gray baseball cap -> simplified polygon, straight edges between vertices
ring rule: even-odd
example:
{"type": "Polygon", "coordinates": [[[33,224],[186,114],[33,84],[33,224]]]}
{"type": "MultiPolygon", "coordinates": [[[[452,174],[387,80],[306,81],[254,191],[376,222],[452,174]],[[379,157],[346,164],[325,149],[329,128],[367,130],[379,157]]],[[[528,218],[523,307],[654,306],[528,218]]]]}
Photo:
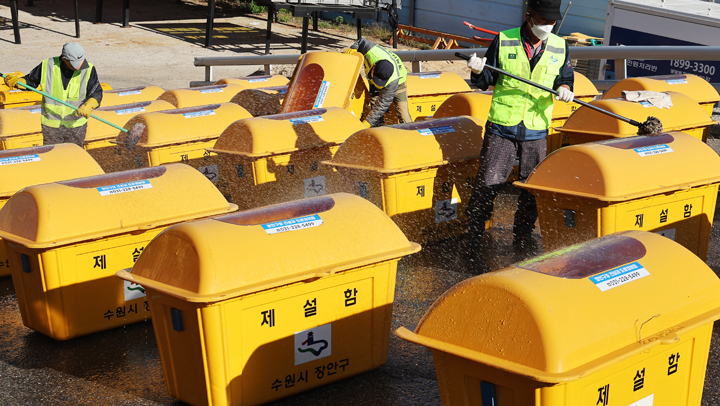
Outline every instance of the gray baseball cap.
{"type": "Polygon", "coordinates": [[[75,42],[67,42],[63,47],[61,56],[65,59],[77,70],[81,67],[84,60],[86,56],[83,47],[79,44],[75,42]]]}

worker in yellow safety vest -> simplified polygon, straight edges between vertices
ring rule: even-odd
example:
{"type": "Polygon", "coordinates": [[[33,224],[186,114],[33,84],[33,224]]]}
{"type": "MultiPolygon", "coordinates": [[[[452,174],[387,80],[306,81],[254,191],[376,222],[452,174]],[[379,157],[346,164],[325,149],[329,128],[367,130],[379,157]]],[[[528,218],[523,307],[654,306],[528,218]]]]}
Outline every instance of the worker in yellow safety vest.
{"type": "Polygon", "coordinates": [[[366,127],[384,126],[384,115],[393,103],[397,111],[397,118],[400,123],[411,122],[412,119],[409,112],[406,81],[407,77],[407,70],[398,56],[387,49],[363,38],[354,43],[351,47],[345,50],[345,54],[361,53],[364,57],[364,70],[371,87],[370,91],[372,98],[369,112],[362,120],[366,127]]]}
{"type": "MultiPolygon", "coordinates": [[[[488,64],[558,91],[557,99],[567,103],[573,100],[574,76],[566,41],[551,32],[557,20],[561,19],[560,6],[562,0],[529,0],[524,24],[520,27],[500,32],[488,47],[482,59],[474,53],[468,61],[472,83],[484,90],[494,85],[493,96],[486,126],[480,165],[471,197],[466,210],[471,250],[479,251],[482,247],[485,224],[492,216],[494,199],[509,176],[517,160],[519,164],[519,180],[523,182],[546,155],[546,139],[552,117],[553,103],[552,94],[512,78],[483,67],[488,64]]],[[[535,244],[532,233],[538,215],[534,195],[521,188],[513,225],[514,248],[523,252],[533,251],[535,244]]]]}
{"type": "Polygon", "coordinates": [[[10,74],[6,76],[5,81],[6,85],[11,88],[21,87],[16,84],[21,82],[45,92],[78,108],[76,110],[43,96],[41,107],[41,123],[44,145],[64,143],[73,143],[82,147],[85,139],[87,127],[87,120],[93,110],[99,106],[103,95],[96,68],[86,60],[85,51],[79,43],[69,42],[64,45],[60,56],[47,59],[37,66],[27,75],[10,74]]]}

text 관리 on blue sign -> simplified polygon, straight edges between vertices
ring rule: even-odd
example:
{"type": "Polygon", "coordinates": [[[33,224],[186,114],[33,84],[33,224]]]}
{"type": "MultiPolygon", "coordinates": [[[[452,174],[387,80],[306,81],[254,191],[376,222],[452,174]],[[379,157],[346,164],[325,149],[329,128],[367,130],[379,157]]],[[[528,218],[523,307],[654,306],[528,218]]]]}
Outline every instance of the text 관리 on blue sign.
{"type": "Polygon", "coordinates": [[[142,180],[138,181],[123,183],[100,187],[97,188],[101,196],[105,196],[112,195],[129,192],[153,188],[149,180],[142,180]]]}
{"type": "Polygon", "coordinates": [[[662,144],[656,145],[646,147],[636,148],[633,150],[637,153],[642,157],[644,157],[675,152],[666,144],[662,144]]]}
{"type": "Polygon", "coordinates": [[[17,164],[41,161],[41,158],[36,153],[32,155],[27,155],[11,157],[4,158],[0,158],[0,166],[17,164]]]}
{"type": "Polygon", "coordinates": [[[312,215],[292,219],[263,224],[262,226],[267,234],[275,234],[284,232],[293,231],[320,226],[323,222],[319,215],[312,215]]]}
{"type": "Polygon", "coordinates": [[[625,284],[650,275],[648,271],[637,262],[634,262],[627,265],[600,273],[589,278],[602,292],[625,284]]]}

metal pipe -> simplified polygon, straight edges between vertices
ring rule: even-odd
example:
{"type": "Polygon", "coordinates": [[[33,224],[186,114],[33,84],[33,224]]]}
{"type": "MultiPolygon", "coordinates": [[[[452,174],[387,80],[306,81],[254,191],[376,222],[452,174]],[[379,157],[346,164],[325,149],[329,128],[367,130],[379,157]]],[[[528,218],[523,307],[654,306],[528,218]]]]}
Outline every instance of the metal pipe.
{"type": "Polygon", "coordinates": [[[122,27],[126,28],[129,27],[129,11],[130,1],[128,0],[123,0],[123,23],[122,27]]]}
{"type": "Polygon", "coordinates": [[[75,25],[76,33],[75,37],[80,39],[80,34],[79,15],[79,11],[78,0],[74,0],[75,20],[75,25]]]}
{"type": "Polygon", "coordinates": [[[96,0],[96,8],[95,19],[94,24],[98,24],[102,23],[102,16],[103,0],[96,0]]]}
{"type": "Polygon", "coordinates": [[[208,8],[206,28],[205,47],[209,49],[212,45],[213,24],[215,13],[215,0],[208,0],[208,8]]]}
{"type": "Polygon", "coordinates": [[[555,34],[558,34],[560,30],[568,12],[569,8],[572,3],[573,2],[568,2],[568,4],[560,22],[557,27],[555,31],[555,34]]]}
{"type": "Polygon", "coordinates": [[[15,40],[15,44],[21,44],[19,28],[18,11],[18,7],[17,0],[11,0],[10,3],[11,12],[11,16],[13,24],[13,29],[15,40]]]}

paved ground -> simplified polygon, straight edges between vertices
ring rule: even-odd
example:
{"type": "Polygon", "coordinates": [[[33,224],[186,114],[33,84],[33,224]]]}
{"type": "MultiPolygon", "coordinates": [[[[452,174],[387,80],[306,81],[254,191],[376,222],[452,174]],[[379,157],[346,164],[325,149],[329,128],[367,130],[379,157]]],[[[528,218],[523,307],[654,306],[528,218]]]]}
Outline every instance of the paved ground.
{"type": "MultiPolygon", "coordinates": [[[[3,278],[0,284],[0,405],[181,405],[167,395],[151,322],[141,323],[64,342],[57,342],[23,327],[11,279],[3,278]]],[[[81,42],[86,48],[89,59],[97,65],[102,80],[117,89],[152,84],[168,89],[188,86],[189,82],[203,79],[203,69],[192,66],[193,57],[261,53],[255,44],[264,42],[264,20],[250,17],[217,18],[217,26],[229,37],[217,40],[215,49],[202,48],[205,9],[189,5],[177,5],[175,0],[131,1],[132,28],[121,28],[119,23],[93,24],[95,0],[82,0],[81,5],[81,42]]],[[[392,327],[413,326],[438,296],[455,284],[473,275],[502,268],[519,260],[510,245],[510,210],[516,198],[511,190],[500,196],[498,226],[489,231],[493,256],[481,267],[472,265],[462,253],[463,239],[428,245],[422,252],[402,261],[399,268],[392,327]]],[[[440,403],[432,358],[428,350],[391,336],[388,364],[376,370],[276,402],[275,405],[436,405],[440,403]]],[[[0,63],[0,71],[28,71],[42,59],[58,54],[63,43],[73,40],[74,26],[68,0],[35,0],[36,8],[27,8],[21,0],[22,45],[15,45],[10,25],[0,26],[0,46],[5,57],[0,63]]],[[[720,328],[715,328],[702,406],[720,405],[720,328]]],[[[279,25],[275,27],[273,53],[299,53],[299,29],[279,25]]],[[[351,44],[351,39],[329,34],[311,33],[311,49],[339,49],[351,44]]],[[[711,238],[708,264],[720,274],[720,230],[716,224],[711,238]]],[[[252,67],[216,68],[215,77],[243,76],[254,72],[252,67]]],[[[120,21],[119,1],[105,1],[105,21],[120,21]]],[[[8,7],[0,6],[0,17],[10,19],[8,7]]],[[[711,139],[711,146],[720,152],[720,144],[711,139]]],[[[536,253],[543,252],[540,244],[536,253]]]]}

